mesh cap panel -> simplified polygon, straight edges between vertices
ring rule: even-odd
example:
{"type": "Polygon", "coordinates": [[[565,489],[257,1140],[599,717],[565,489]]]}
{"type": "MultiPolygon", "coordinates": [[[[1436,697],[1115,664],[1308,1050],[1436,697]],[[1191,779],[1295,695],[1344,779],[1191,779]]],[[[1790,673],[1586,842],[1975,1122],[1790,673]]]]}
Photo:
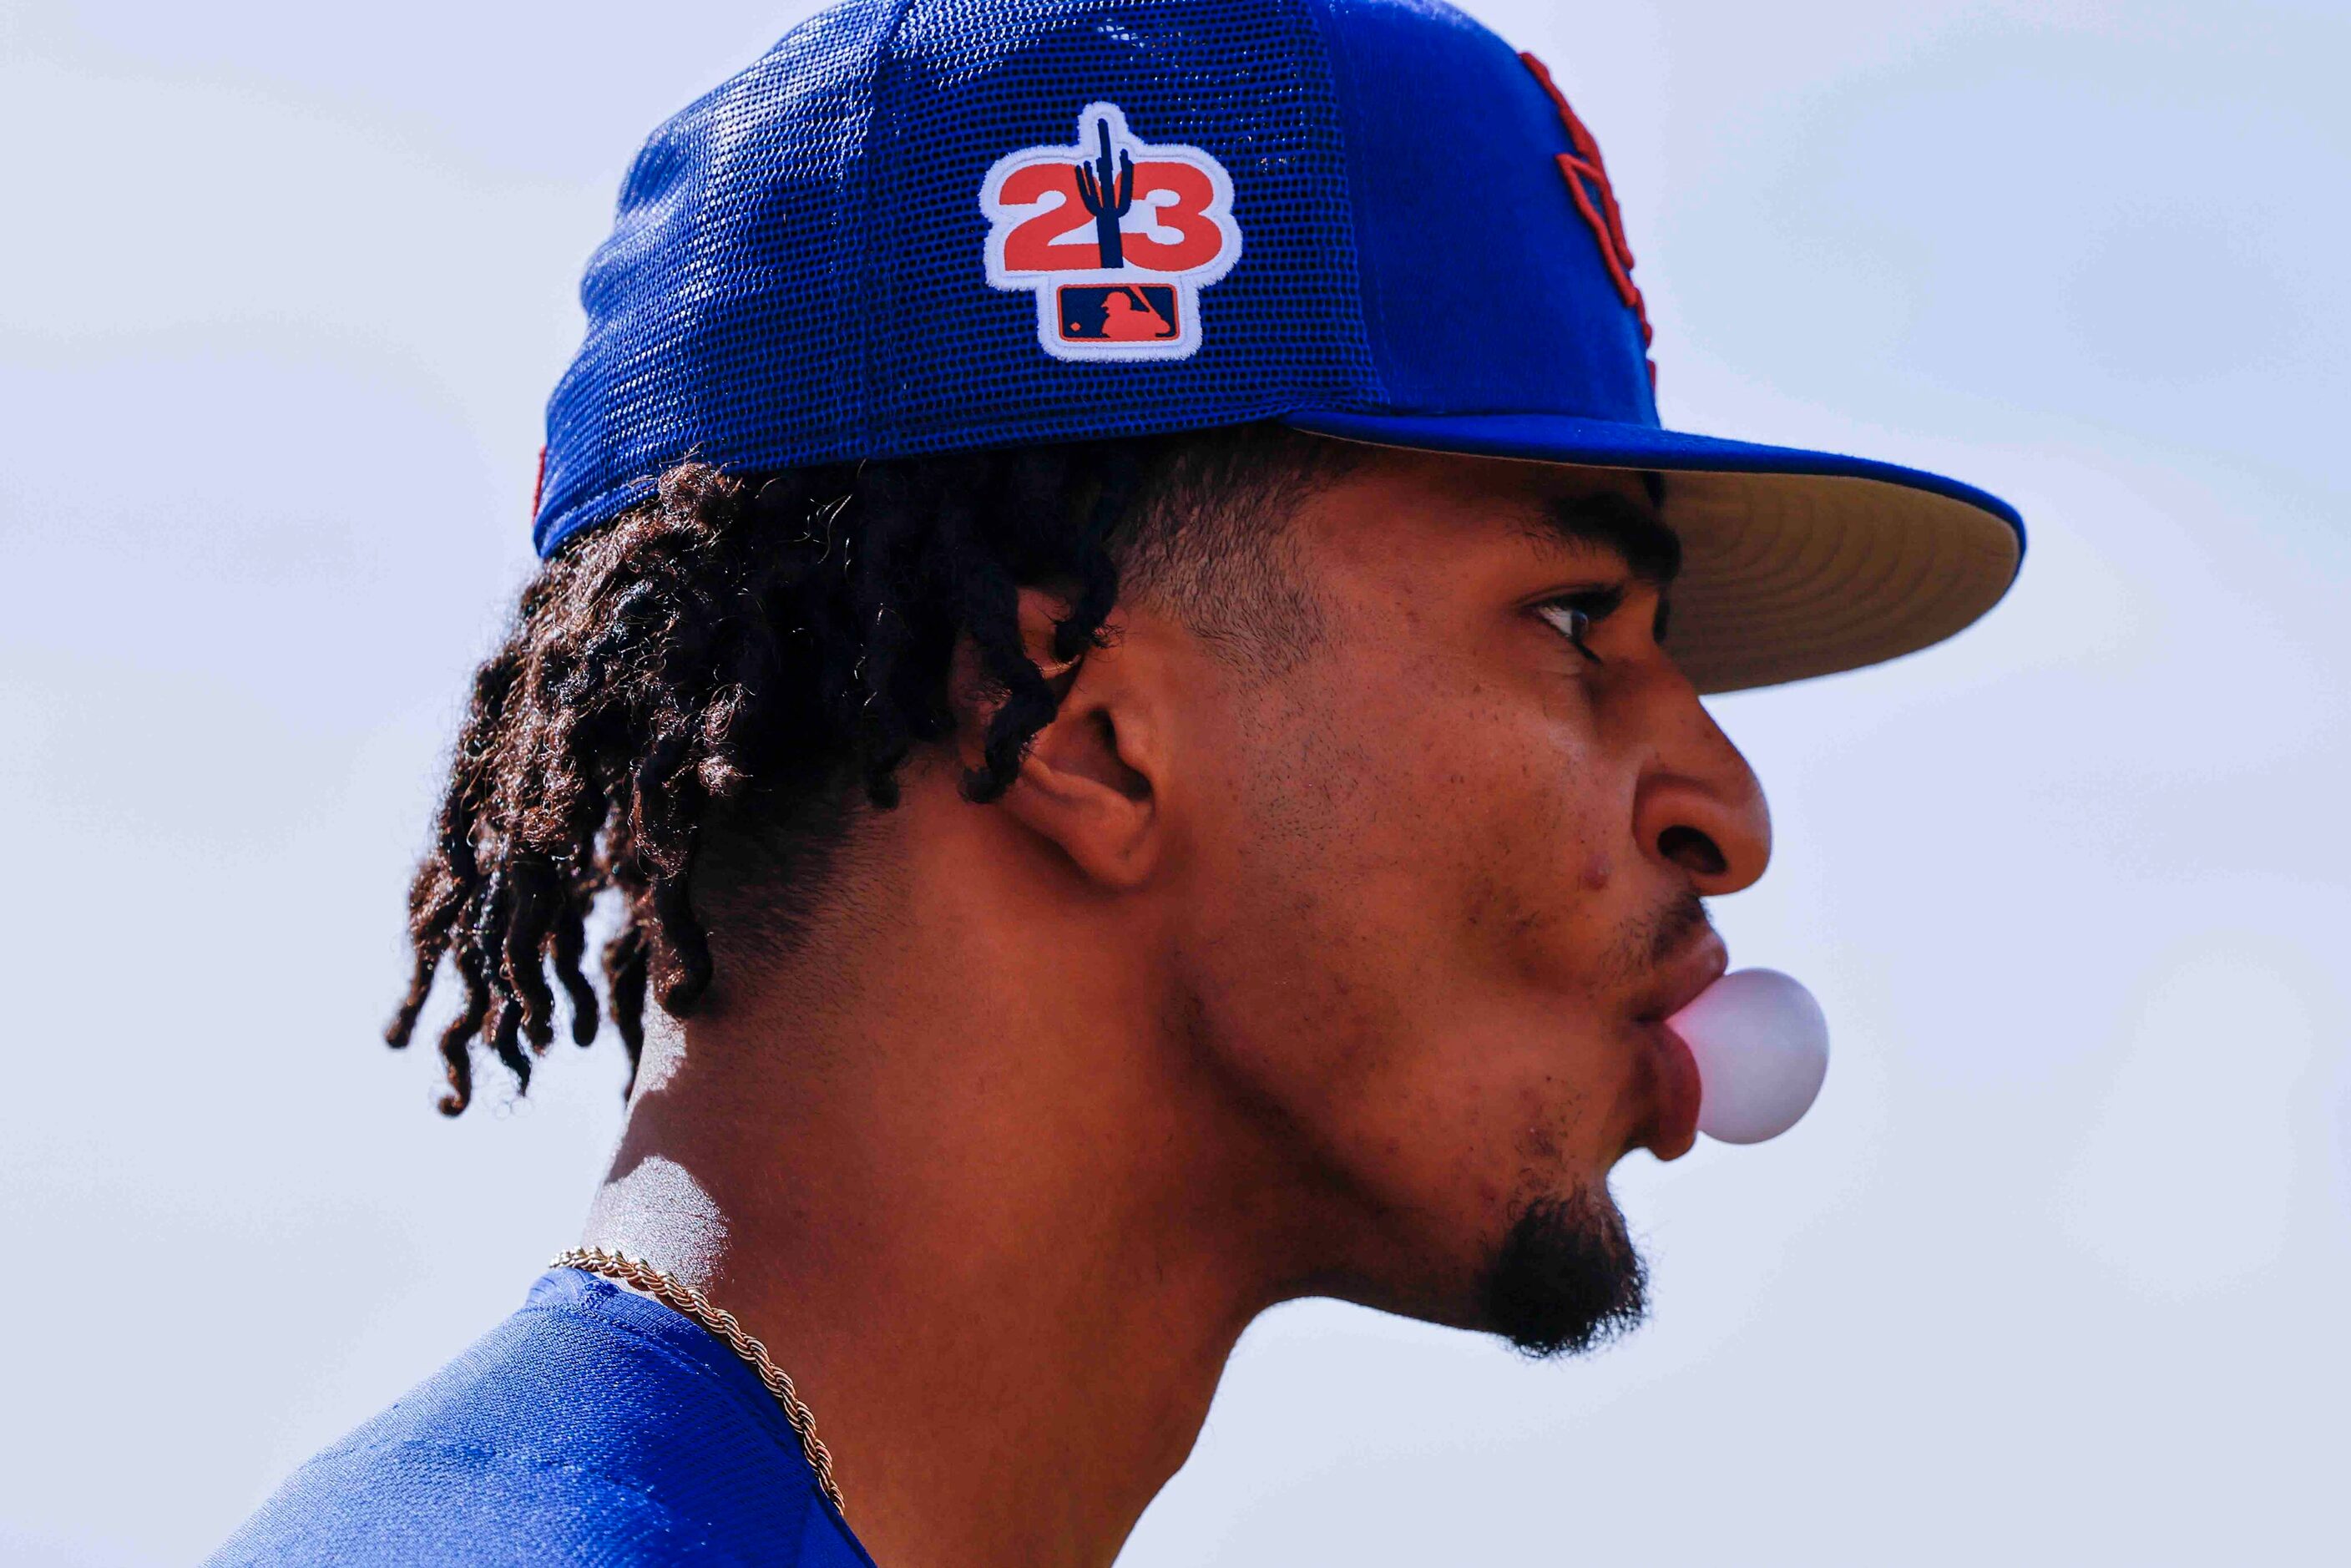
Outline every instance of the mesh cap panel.
{"type": "Polygon", "coordinates": [[[615,232],[591,260],[583,288],[588,340],[550,403],[549,464],[538,530],[541,549],[643,497],[664,469],[691,455],[735,470],[1212,426],[1313,406],[1374,406],[1379,392],[1364,330],[1340,120],[1316,18],[1300,0],[852,0],[799,26],[763,58],[670,120],[653,136],[625,181],[615,232]],[[1005,153],[1076,142],[1082,110],[1114,102],[1142,141],[1198,146],[1229,172],[1242,254],[1228,277],[1198,292],[1201,347],[1176,361],[1074,363],[1049,357],[1039,342],[1035,298],[988,286],[981,183],[1005,153]]]}

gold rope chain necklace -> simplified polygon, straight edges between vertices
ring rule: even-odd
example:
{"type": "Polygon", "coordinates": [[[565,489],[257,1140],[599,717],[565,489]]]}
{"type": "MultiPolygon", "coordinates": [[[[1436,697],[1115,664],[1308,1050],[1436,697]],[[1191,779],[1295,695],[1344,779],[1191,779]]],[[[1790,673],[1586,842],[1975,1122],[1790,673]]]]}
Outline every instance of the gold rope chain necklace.
{"type": "Polygon", "coordinates": [[[720,1341],[752,1369],[779,1404],[825,1496],[845,1519],[846,1510],[834,1476],[830,1450],[816,1435],[812,1415],[798,1395],[791,1378],[777,1364],[763,1343],[743,1328],[731,1312],[715,1306],[701,1291],[642,1260],[598,1247],[568,1249],[551,1261],[550,1267],[575,1269],[628,1284],[683,1313],[720,1341]]]}

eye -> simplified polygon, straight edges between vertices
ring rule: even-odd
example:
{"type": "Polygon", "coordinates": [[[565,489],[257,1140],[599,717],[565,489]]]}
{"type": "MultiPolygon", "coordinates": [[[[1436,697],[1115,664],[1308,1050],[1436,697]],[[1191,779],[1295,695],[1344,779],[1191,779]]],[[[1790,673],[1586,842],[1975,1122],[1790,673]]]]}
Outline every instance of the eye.
{"type": "Polygon", "coordinates": [[[1587,643],[1592,626],[1615,610],[1623,598],[1621,591],[1611,591],[1577,592],[1536,606],[1536,613],[1559,631],[1573,648],[1594,664],[1604,662],[1587,643]]]}

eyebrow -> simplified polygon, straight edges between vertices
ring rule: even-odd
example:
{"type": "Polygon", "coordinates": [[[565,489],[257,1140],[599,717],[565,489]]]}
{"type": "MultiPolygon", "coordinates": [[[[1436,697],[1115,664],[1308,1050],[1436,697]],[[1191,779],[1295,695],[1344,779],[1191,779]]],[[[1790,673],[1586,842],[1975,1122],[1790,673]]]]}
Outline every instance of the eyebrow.
{"type": "MultiPolygon", "coordinates": [[[[1621,556],[1635,579],[1660,588],[1670,585],[1681,567],[1682,550],[1678,537],[1655,512],[1619,494],[1606,491],[1573,497],[1551,497],[1538,504],[1532,534],[1541,539],[1580,550],[1598,547],[1621,556]]],[[[1647,486],[1653,503],[1662,499],[1662,486],[1652,482],[1647,486]]]]}

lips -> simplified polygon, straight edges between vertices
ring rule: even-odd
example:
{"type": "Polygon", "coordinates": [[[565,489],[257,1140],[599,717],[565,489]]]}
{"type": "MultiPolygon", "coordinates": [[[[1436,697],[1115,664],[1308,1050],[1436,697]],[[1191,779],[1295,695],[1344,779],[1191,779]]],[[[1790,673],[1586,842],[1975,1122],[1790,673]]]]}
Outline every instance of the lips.
{"type": "Polygon", "coordinates": [[[1702,1095],[1702,1081],[1689,1048],[1664,1022],[1711,986],[1728,968],[1727,947],[1710,926],[1702,928],[1664,969],[1646,996],[1635,1020],[1648,1047],[1644,1064],[1652,1103],[1648,1124],[1634,1142],[1664,1161],[1677,1158],[1695,1144],[1702,1095]]]}
{"type": "Polygon", "coordinates": [[[1660,1161],[1670,1161],[1687,1152],[1695,1145],[1702,1097],[1702,1082],[1695,1059],[1686,1044],[1660,1022],[1642,1026],[1649,1046],[1646,1062],[1652,1109],[1648,1124],[1634,1142],[1634,1146],[1646,1147],[1660,1161]]]}
{"type": "Polygon", "coordinates": [[[1682,1009],[1722,977],[1728,968],[1727,946],[1710,925],[1701,927],[1665,967],[1645,995],[1636,1019],[1644,1024],[1661,1023],[1682,1009]]]}

